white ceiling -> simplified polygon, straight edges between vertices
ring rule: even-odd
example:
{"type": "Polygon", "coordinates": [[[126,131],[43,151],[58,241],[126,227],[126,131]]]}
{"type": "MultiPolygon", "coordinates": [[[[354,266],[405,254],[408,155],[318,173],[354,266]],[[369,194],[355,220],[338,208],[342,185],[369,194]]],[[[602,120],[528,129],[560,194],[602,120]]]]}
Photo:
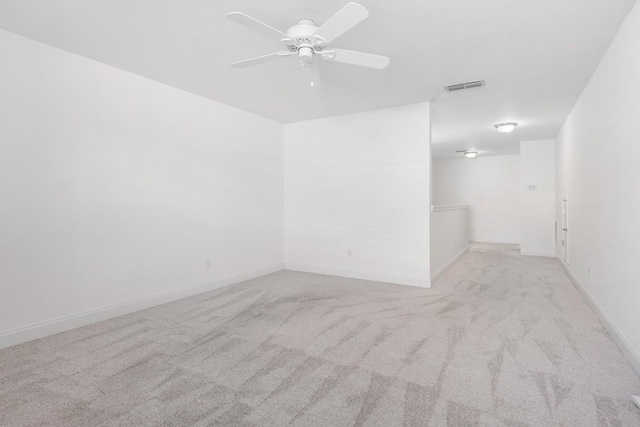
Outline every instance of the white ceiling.
{"type": "Polygon", "coordinates": [[[635,0],[545,0],[525,1],[503,0],[359,0],[370,12],[369,18],[334,42],[334,46],[389,56],[392,62],[386,70],[373,70],[337,63],[318,61],[319,86],[309,88],[309,76],[292,58],[243,70],[232,70],[227,63],[280,50],[281,45],[224,18],[229,11],[241,11],[284,31],[301,18],[310,18],[321,24],[349,0],[179,0],[1,0],[0,5],[0,27],[49,44],[284,123],[410,103],[433,101],[433,149],[435,158],[453,157],[455,149],[479,149],[482,155],[518,153],[518,141],[553,138],[578,97],[635,0]],[[486,80],[487,87],[444,94],[443,85],[482,78],[486,80]],[[512,120],[522,123],[512,135],[497,134],[492,124],[512,120]]]}

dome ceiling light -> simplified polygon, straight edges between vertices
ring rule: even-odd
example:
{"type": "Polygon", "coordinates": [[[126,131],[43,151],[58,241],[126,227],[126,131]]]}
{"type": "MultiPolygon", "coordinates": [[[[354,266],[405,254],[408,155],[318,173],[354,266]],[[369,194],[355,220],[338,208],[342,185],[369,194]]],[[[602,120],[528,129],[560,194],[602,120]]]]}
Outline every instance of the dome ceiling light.
{"type": "Polygon", "coordinates": [[[478,153],[477,151],[469,150],[459,150],[455,152],[458,153],[460,153],[464,155],[466,158],[470,158],[471,159],[476,157],[478,153]]]}
{"type": "Polygon", "coordinates": [[[508,122],[504,123],[500,123],[495,125],[495,129],[496,128],[498,132],[505,133],[509,133],[513,131],[516,127],[519,124],[516,122],[508,122]]]}

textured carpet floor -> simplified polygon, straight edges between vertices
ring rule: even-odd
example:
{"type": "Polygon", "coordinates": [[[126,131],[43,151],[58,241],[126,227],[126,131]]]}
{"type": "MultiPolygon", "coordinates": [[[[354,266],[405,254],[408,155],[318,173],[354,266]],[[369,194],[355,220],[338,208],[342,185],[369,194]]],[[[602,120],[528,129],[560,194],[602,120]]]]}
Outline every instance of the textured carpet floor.
{"type": "Polygon", "coordinates": [[[278,273],[0,351],[0,425],[95,426],[188,426],[192,425],[239,426],[632,426],[640,426],[640,411],[631,404],[630,394],[640,392],[640,380],[555,260],[519,256],[516,251],[484,246],[471,251],[430,290],[294,272],[278,273]]]}

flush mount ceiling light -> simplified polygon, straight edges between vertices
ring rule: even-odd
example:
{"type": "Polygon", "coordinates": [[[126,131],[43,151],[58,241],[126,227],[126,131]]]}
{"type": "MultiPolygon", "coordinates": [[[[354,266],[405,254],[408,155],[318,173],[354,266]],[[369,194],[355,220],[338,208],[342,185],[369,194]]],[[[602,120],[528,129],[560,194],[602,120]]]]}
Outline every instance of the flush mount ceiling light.
{"type": "Polygon", "coordinates": [[[508,122],[504,123],[496,124],[495,127],[498,131],[499,132],[503,133],[507,133],[511,132],[515,129],[518,124],[519,123],[513,122],[508,122]]]}
{"type": "Polygon", "coordinates": [[[460,153],[464,155],[466,157],[471,159],[476,157],[478,153],[477,151],[465,150],[459,150],[455,152],[458,153],[460,153]]]}

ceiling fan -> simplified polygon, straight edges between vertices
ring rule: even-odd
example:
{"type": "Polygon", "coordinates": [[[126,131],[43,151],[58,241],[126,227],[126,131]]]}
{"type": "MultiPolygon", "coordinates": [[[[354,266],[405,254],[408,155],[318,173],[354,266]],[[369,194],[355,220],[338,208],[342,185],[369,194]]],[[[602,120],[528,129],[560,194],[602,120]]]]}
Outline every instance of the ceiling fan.
{"type": "Polygon", "coordinates": [[[247,15],[240,12],[231,12],[225,16],[231,20],[263,34],[272,39],[277,38],[284,44],[287,50],[232,63],[231,67],[239,69],[273,61],[283,57],[297,56],[302,66],[307,67],[312,65],[313,57],[317,55],[328,60],[377,69],[384,69],[389,63],[389,57],[336,48],[327,48],[331,42],[364,20],[368,15],[367,9],[356,3],[350,2],[318,28],[311,19],[301,19],[284,33],[247,15]]]}

